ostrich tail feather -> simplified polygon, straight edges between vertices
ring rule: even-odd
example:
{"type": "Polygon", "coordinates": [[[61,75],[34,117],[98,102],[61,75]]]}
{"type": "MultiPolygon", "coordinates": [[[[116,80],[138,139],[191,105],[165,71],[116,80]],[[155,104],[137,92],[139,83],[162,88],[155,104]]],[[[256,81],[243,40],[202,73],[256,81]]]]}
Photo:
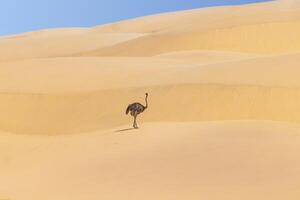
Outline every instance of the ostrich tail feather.
{"type": "Polygon", "coordinates": [[[126,114],[127,116],[130,110],[130,106],[128,106],[126,110],[126,114]]]}

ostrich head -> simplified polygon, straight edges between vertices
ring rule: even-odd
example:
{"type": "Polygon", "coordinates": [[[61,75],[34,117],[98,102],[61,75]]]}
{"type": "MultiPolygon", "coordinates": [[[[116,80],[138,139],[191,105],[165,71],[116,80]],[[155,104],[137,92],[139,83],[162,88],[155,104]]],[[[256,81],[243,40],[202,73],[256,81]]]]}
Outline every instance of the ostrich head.
{"type": "Polygon", "coordinates": [[[148,96],[148,93],[145,93],[146,96],[148,96]]]}

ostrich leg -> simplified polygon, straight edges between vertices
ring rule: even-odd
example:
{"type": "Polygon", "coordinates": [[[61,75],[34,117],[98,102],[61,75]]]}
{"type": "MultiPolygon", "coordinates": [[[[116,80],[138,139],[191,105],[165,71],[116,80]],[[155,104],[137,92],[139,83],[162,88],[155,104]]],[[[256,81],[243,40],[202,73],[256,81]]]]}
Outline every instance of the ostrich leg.
{"type": "Polygon", "coordinates": [[[135,127],[136,121],[136,116],[134,116],[133,128],[137,128],[135,127]]]}
{"type": "Polygon", "coordinates": [[[133,127],[134,129],[135,127],[135,118],[134,116],[133,127]]]}
{"type": "Polygon", "coordinates": [[[133,126],[136,130],[138,128],[136,119],[137,117],[138,116],[134,116],[134,126],[133,126]]]}

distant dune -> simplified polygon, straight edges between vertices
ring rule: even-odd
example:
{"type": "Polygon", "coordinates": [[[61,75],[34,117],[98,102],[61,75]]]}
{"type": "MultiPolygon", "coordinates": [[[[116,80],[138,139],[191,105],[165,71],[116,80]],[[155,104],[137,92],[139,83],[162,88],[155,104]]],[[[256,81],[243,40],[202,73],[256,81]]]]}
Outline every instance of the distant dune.
{"type": "Polygon", "coordinates": [[[39,31],[32,33],[23,34],[11,37],[0,38],[0,61],[10,61],[19,60],[40,58],[57,57],[66,57],[75,54],[87,51],[90,51],[112,45],[145,35],[146,34],[134,33],[92,33],[87,29],[65,29],[61,30],[60,29],[56,30],[49,30],[39,31]]]}
{"type": "Polygon", "coordinates": [[[161,14],[104,25],[92,28],[76,28],[45,30],[0,38],[0,199],[44,200],[63,199],[81,200],[116,199],[157,199],[172,200],[181,199],[238,200],[243,199],[274,200],[281,199],[298,200],[300,196],[298,189],[300,185],[299,169],[300,97],[300,2],[291,0],[281,0],[247,5],[207,8],[161,14]],[[149,108],[138,119],[140,130],[131,130],[132,117],[125,115],[126,105],[137,101],[144,103],[144,92],[149,92],[149,108]]]}

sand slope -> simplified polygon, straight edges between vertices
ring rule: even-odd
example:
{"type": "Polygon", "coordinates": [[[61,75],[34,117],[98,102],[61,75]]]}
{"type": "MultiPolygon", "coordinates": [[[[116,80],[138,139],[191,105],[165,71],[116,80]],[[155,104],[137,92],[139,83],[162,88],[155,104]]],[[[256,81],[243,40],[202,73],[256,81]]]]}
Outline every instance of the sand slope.
{"type": "Polygon", "coordinates": [[[281,22],[271,23],[240,26],[214,30],[210,31],[198,30],[193,27],[189,28],[185,27],[181,30],[177,30],[170,32],[165,32],[153,34],[118,44],[108,47],[81,54],[84,55],[115,56],[151,56],[172,51],[187,50],[211,50],[234,51],[249,53],[272,54],[290,52],[299,52],[300,41],[298,36],[300,31],[300,25],[299,21],[294,21],[290,22],[281,22]]]}
{"type": "Polygon", "coordinates": [[[279,200],[287,198],[291,200],[298,200],[300,181],[299,171],[300,163],[299,157],[300,131],[299,126],[270,122],[237,122],[177,123],[164,123],[144,124],[142,130],[136,131],[118,131],[128,127],[116,127],[103,133],[92,133],[85,135],[50,137],[43,137],[13,136],[1,133],[1,149],[7,150],[5,154],[1,150],[0,171],[0,194],[2,198],[17,199],[43,199],[47,200],[58,199],[87,199],[91,200],[102,199],[163,199],[167,200],[182,199],[226,199],[230,200],[249,199],[256,199],[261,200],[270,199],[279,200]]]}
{"type": "Polygon", "coordinates": [[[300,185],[299,169],[300,97],[300,53],[300,3],[295,0],[284,0],[256,4],[191,10],[145,17],[92,28],[57,29],[39,31],[0,38],[0,199],[21,200],[63,200],[130,199],[135,200],[146,199],[194,199],[223,200],[253,199],[264,200],[299,199],[300,195],[298,189],[300,185]],[[131,130],[132,117],[125,115],[126,105],[137,101],[144,103],[144,92],[149,92],[149,109],[138,118],[140,130],[131,130]]]}
{"type": "Polygon", "coordinates": [[[294,1],[284,1],[263,3],[244,6],[214,8],[204,9],[152,16],[145,18],[99,27],[98,30],[109,32],[142,32],[153,33],[141,38],[139,38],[102,49],[95,50],[88,53],[83,53],[83,55],[136,56],[144,56],[155,55],[172,51],[189,50],[212,50],[235,51],[252,53],[271,54],[291,52],[298,52],[300,44],[298,34],[299,36],[300,5],[294,1]]]}
{"type": "Polygon", "coordinates": [[[145,34],[131,33],[113,33],[109,34],[101,33],[92,33],[87,29],[58,29],[56,30],[47,30],[13,36],[14,37],[4,37],[0,39],[0,61],[8,61],[30,59],[37,58],[60,57],[66,56],[87,51],[93,50],[112,45],[139,37],[145,34]]]}
{"type": "Polygon", "coordinates": [[[119,125],[131,123],[132,119],[124,115],[125,109],[129,102],[139,101],[144,103],[144,92],[150,92],[150,110],[141,117],[141,121],[184,121],[242,119],[280,120],[294,122],[300,122],[300,84],[298,76],[299,72],[299,55],[295,54],[247,59],[206,65],[189,62],[177,61],[178,55],[176,59],[146,58],[65,58],[32,60],[10,63],[0,68],[0,87],[2,91],[0,102],[0,107],[3,112],[0,113],[0,126],[2,130],[18,133],[51,134],[77,133],[109,128],[119,125]]]}

